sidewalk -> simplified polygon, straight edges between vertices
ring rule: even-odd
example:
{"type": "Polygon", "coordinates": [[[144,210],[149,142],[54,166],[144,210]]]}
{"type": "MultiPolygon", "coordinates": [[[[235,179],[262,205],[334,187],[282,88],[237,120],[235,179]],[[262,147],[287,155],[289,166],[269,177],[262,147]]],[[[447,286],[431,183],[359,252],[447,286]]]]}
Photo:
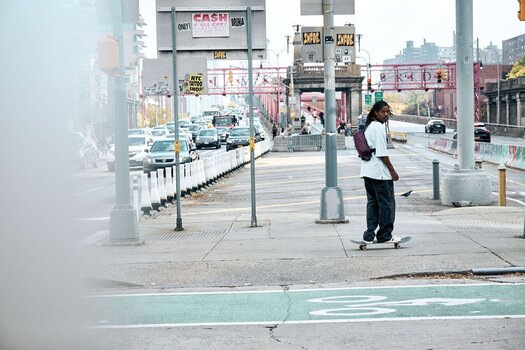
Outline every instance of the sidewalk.
{"type": "MultiPolygon", "coordinates": [[[[396,196],[397,206],[395,235],[413,237],[400,250],[389,247],[371,247],[365,252],[348,240],[361,238],[365,225],[365,193],[360,177],[357,157],[352,157],[351,150],[339,153],[339,185],[344,192],[345,214],[350,224],[328,225],[314,224],[319,217],[320,191],[324,184],[324,153],[316,152],[286,153],[269,153],[256,161],[257,227],[250,227],[252,215],[250,203],[250,169],[246,167],[182,202],[183,231],[175,232],[176,208],[172,206],[153,217],[140,221],[140,234],[145,246],[131,247],[91,246],[97,264],[90,273],[101,288],[192,288],[297,285],[344,284],[397,276],[431,278],[437,273],[466,273],[477,268],[499,268],[525,265],[525,240],[523,236],[525,210],[521,208],[497,207],[448,208],[431,199],[431,184],[420,183],[421,173],[399,170],[401,179],[396,185],[396,194],[402,193],[407,185],[414,191],[409,198],[396,196]]],[[[403,154],[393,151],[396,161],[402,161],[403,154]]],[[[523,274],[511,277],[521,281],[525,280],[523,274]]]]}

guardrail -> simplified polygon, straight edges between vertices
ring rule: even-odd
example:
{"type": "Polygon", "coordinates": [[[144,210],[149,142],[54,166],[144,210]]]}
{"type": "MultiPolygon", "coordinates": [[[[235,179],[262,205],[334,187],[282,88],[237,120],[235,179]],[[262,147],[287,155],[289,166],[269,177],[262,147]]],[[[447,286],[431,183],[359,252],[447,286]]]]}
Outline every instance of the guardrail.
{"type": "MultiPolygon", "coordinates": [[[[525,147],[521,146],[496,144],[491,143],[475,142],[475,158],[480,159],[486,162],[496,164],[503,164],[508,167],[520,169],[525,169],[525,147]]],[[[428,147],[431,149],[456,156],[457,156],[457,144],[456,140],[444,138],[438,138],[428,147]]]]}
{"type": "Polygon", "coordinates": [[[323,135],[292,135],[290,138],[291,142],[289,144],[289,151],[307,151],[311,150],[320,151],[323,146],[323,135]]]}

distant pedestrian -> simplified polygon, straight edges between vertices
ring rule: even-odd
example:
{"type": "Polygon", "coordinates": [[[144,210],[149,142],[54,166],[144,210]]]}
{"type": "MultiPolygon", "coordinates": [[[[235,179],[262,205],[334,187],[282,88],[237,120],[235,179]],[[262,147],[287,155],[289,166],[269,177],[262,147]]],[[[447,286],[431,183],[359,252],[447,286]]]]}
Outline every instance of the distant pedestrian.
{"type": "Polygon", "coordinates": [[[277,136],[278,130],[277,126],[274,122],[272,129],[272,137],[273,135],[272,139],[273,139],[277,136]]]}
{"type": "Polygon", "coordinates": [[[394,181],[398,181],[399,177],[392,164],[389,158],[387,150],[387,140],[385,124],[388,120],[391,113],[390,107],[386,101],[378,101],[373,106],[367,116],[365,124],[365,135],[369,146],[374,152],[370,161],[361,161],[361,167],[360,176],[364,179],[364,183],[367,195],[367,203],[366,216],[367,228],[363,235],[363,243],[371,244],[376,236],[378,243],[390,242],[395,243],[400,241],[400,238],[392,235],[394,227],[395,215],[394,181]],[[377,233],[375,231],[379,225],[377,233]]]}
{"type": "Polygon", "coordinates": [[[324,112],[321,111],[319,114],[319,118],[322,125],[324,127],[325,125],[324,112]]]}
{"type": "Polygon", "coordinates": [[[290,136],[291,136],[293,131],[292,127],[293,126],[289,123],[287,127],[287,135],[290,136]]]}

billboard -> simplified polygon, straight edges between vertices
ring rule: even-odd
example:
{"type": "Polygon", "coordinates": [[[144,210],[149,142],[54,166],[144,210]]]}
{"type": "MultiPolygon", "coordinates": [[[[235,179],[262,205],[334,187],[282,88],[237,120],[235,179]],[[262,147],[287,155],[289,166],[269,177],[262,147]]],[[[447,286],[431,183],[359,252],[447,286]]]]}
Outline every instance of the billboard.
{"type": "Polygon", "coordinates": [[[247,26],[246,9],[249,5],[252,10],[252,41],[253,57],[266,58],[266,47],[267,43],[266,30],[265,0],[202,0],[197,2],[193,0],[157,0],[157,46],[159,52],[172,52],[171,8],[175,6],[176,16],[176,40],[178,53],[190,52],[206,57],[211,60],[218,59],[225,59],[238,60],[247,59],[247,26]]]}

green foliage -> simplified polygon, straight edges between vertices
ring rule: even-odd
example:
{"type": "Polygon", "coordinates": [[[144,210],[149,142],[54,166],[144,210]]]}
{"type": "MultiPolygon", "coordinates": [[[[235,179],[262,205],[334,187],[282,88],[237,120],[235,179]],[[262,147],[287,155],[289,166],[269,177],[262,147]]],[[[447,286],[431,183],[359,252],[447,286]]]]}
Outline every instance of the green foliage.
{"type": "Polygon", "coordinates": [[[511,70],[507,76],[507,78],[515,78],[523,76],[525,76],[525,57],[524,57],[515,62],[511,70]]]}

